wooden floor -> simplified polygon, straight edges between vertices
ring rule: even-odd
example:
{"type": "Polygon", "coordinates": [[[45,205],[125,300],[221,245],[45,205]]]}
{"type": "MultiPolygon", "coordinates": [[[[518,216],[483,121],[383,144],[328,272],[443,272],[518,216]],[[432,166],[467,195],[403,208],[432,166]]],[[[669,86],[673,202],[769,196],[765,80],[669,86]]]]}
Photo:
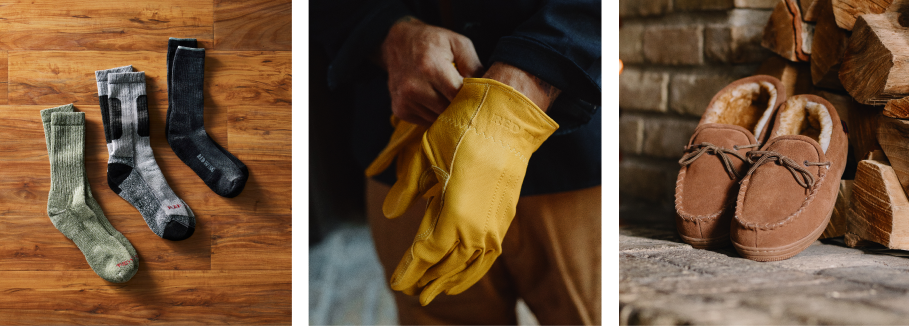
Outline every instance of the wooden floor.
{"type": "Polygon", "coordinates": [[[8,0],[0,2],[0,324],[286,324],[291,320],[291,0],[132,0],[110,1],[64,0],[8,0]],[[93,71],[130,64],[146,75],[153,152],[172,189],[194,210],[197,221],[196,233],[186,241],[174,242],[159,238],[148,227],[137,210],[109,189],[106,179],[107,154],[93,71]],[[46,212],[50,173],[39,110],[74,102],[77,111],[86,113],[86,168],[92,191],[111,223],[132,242],[140,257],[138,273],[126,284],[112,284],[101,279],[89,267],[80,251],[51,224],[46,212]],[[163,136],[167,106],[166,53],[168,37],[196,38],[207,53],[205,76],[205,124],[210,136],[249,166],[250,178],[241,196],[230,199],[215,195],[172,151],[163,136]]]}

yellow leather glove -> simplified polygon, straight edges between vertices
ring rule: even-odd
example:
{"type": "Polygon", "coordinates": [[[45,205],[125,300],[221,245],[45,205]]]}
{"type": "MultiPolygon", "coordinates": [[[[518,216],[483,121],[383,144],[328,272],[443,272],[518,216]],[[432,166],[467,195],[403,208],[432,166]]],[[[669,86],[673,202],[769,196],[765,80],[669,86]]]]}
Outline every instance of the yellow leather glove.
{"type": "Polygon", "coordinates": [[[509,86],[490,79],[468,78],[450,105],[423,135],[420,147],[412,153],[407,145],[398,154],[412,157],[398,162],[407,162],[408,170],[404,173],[399,169],[399,178],[384,203],[384,211],[389,218],[397,217],[421,194],[430,200],[413,244],[400,262],[390,280],[391,288],[413,296],[420,289],[420,304],[426,305],[442,292],[452,295],[463,292],[482,277],[501,253],[501,244],[514,215],[529,157],[559,126],[526,97],[509,86]]]}
{"type": "MultiPolygon", "coordinates": [[[[391,122],[395,129],[387,145],[365,171],[366,176],[370,177],[380,174],[390,165],[393,159],[397,158],[396,173],[398,180],[413,178],[406,175],[410,173],[421,173],[427,169],[428,163],[426,159],[419,154],[422,137],[427,128],[419,125],[404,121],[392,115],[391,122]]],[[[404,184],[399,182],[394,185],[385,199],[383,206],[383,214],[388,217],[396,217],[401,215],[407,210],[414,199],[423,192],[416,187],[404,187],[404,184]]]]}

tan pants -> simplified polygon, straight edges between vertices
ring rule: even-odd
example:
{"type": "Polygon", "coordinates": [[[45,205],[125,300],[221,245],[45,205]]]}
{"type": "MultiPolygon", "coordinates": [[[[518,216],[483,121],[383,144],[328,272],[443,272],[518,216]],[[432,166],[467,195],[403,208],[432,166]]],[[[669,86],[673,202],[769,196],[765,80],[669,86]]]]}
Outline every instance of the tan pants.
{"type": "MultiPolygon", "coordinates": [[[[541,324],[601,324],[601,288],[601,186],[555,194],[521,197],[517,206],[517,211],[504,240],[502,254],[483,278],[465,292],[452,296],[441,294],[425,308],[420,305],[417,297],[394,291],[400,324],[517,324],[515,311],[516,301],[520,297],[526,302],[541,324]]],[[[369,178],[367,182],[367,213],[378,255],[387,276],[391,274],[412,242],[421,221],[426,203],[423,199],[415,204],[402,216],[391,220],[384,217],[381,209],[383,201],[390,187],[369,178]]]]}

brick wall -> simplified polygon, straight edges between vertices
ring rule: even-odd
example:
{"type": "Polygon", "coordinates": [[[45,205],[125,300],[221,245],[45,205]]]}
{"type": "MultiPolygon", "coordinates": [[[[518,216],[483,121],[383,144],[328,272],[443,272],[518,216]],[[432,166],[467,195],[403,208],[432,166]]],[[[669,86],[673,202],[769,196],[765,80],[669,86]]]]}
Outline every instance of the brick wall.
{"type": "Polygon", "coordinates": [[[715,93],[732,81],[753,74],[763,60],[773,54],[760,46],[762,31],[777,0],[620,0],[619,7],[621,19],[619,53],[625,67],[620,77],[619,101],[620,109],[620,149],[623,153],[619,177],[621,197],[624,204],[631,202],[646,202],[672,208],[674,186],[679,167],[677,162],[708,103],[715,93]]]}

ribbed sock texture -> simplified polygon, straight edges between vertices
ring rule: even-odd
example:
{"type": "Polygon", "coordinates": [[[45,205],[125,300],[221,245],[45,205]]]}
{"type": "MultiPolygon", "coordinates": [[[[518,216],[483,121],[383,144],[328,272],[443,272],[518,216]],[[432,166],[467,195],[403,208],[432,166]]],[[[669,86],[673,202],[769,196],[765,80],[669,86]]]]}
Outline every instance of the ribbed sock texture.
{"type": "MultiPolygon", "coordinates": [[[[104,214],[100,206],[94,198],[86,175],[83,172],[83,181],[85,189],[85,202],[93,212],[98,222],[107,232],[110,235],[123,245],[134,259],[138,259],[138,255],[134,248],[125,236],[114,228],[104,214]]],[[[51,117],[53,113],[60,112],[70,113],[74,111],[73,104],[68,104],[63,106],[42,110],[41,115],[46,141],[49,159],[52,157],[50,144],[51,126],[51,117]]]]}
{"type": "Polygon", "coordinates": [[[55,227],[76,244],[95,273],[107,281],[121,283],[128,281],[138,271],[138,260],[124,245],[112,236],[108,232],[99,222],[99,218],[86,203],[87,192],[84,173],[84,112],[49,112],[50,116],[48,144],[51,167],[51,187],[48,199],[48,215],[55,227]]]}
{"type": "Polygon", "coordinates": [[[169,187],[155,160],[150,146],[148,112],[144,72],[107,73],[107,80],[98,80],[99,84],[106,83],[108,88],[108,122],[104,124],[110,136],[108,170],[108,182],[111,189],[139,210],[147,224],[156,235],[169,240],[183,240],[192,235],[195,229],[195,217],[190,209],[169,187]]]}
{"type": "MultiPolygon", "coordinates": [[[[235,197],[242,191],[249,176],[248,168],[238,159],[219,145],[209,137],[204,128],[203,86],[205,49],[178,46],[174,52],[173,61],[169,68],[169,104],[167,130],[166,134],[169,144],[179,158],[195,172],[215,193],[225,197],[235,197]]],[[[175,41],[168,45],[173,45],[180,42],[175,41]]]]}

